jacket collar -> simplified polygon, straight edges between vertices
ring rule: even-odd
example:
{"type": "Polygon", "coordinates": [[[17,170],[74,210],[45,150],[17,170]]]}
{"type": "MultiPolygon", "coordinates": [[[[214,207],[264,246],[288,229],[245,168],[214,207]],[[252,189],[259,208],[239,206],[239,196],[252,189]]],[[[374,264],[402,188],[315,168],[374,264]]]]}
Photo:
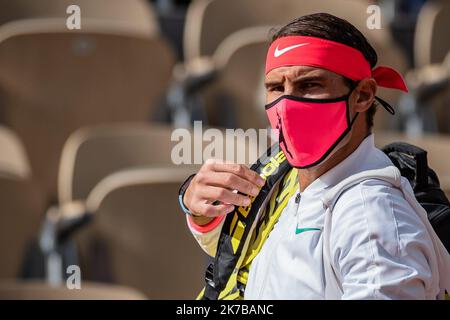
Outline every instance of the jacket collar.
{"type": "Polygon", "coordinates": [[[365,138],[360,144],[355,151],[342,161],[312,182],[301,194],[317,193],[334,186],[343,180],[362,171],[378,169],[384,168],[393,164],[390,160],[382,151],[375,147],[374,138],[374,134],[372,133],[365,138]]]}

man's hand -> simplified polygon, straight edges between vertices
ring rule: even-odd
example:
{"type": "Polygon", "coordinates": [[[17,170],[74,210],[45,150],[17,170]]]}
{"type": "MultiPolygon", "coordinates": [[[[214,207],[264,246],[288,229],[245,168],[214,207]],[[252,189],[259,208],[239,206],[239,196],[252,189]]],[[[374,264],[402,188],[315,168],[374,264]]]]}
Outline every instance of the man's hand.
{"type": "Polygon", "coordinates": [[[228,163],[218,160],[207,160],[193,179],[190,184],[185,193],[183,201],[186,206],[193,214],[193,219],[196,224],[201,225],[207,224],[215,217],[229,213],[233,211],[235,206],[247,206],[251,203],[249,196],[256,196],[265,182],[258,174],[244,165],[228,163]],[[219,204],[213,205],[214,201],[219,201],[219,204]],[[237,194],[236,190],[243,194],[237,194]]]}

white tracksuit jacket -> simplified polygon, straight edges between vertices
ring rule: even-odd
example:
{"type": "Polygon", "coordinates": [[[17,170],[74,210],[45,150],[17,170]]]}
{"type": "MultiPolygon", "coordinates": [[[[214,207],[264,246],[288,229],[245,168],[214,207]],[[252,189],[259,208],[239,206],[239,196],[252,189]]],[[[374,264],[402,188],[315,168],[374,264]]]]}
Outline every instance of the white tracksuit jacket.
{"type": "MultiPolygon", "coordinates": [[[[299,204],[295,200],[297,193],[292,197],[251,266],[244,299],[428,299],[443,298],[445,289],[450,293],[450,257],[432,229],[425,212],[416,201],[408,181],[403,178],[387,156],[374,146],[374,137],[370,134],[350,156],[316,180],[301,193],[299,204]]],[[[210,255],[214,256],[223,220],[211,230],[200,230],[188,218],[188,226],[202,248],[210,255]]]]}

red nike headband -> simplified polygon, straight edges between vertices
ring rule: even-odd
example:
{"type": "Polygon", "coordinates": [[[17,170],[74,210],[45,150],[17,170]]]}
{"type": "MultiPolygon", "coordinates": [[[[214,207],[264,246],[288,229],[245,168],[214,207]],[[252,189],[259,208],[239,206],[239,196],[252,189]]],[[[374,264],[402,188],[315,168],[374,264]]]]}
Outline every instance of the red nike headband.
{"type": "Polygon", "coordinates": [[[349,46],[336,42],[315,37],[303,36],[287,36],[276,39],[271,45],[267,54],[265,74],[276,68],[286,66],[309,66],[323,68],[353,80],[358,81],[370,77],[374,78],[379,86],[388,88],[397,89],[408,92],[407,87],[402,77],[397,71],[392,68],[383,66],[378,67],[372,70],[369,63],[360,51],[349,46]]]}

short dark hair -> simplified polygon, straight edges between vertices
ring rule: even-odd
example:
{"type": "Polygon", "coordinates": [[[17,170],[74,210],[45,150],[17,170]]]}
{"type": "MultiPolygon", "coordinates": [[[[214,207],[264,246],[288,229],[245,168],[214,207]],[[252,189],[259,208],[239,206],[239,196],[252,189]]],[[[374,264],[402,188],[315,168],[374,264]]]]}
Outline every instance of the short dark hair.
{"type": "MultiPolygon", "coordinates": [[[[274,31],[272,38],[272,42],[281,37],[297,35],[298,36],[309,36],[316,37],[341,43],[354,48],[360,51],[369,63],[372,68],[377,64],[378,57],[376,52],[362,33],[348,21],[326,13],[315,13],[317,14],[306,15],[295,19],[279,29],[274,31]]],[[[366,120],[369,130],[373,125],[374,117],[376,110],[376,102],[366,112],[366,120]]],[[[344,77],[345,83],[351,88],[357,83],[349,78],[344,77]]]]}

